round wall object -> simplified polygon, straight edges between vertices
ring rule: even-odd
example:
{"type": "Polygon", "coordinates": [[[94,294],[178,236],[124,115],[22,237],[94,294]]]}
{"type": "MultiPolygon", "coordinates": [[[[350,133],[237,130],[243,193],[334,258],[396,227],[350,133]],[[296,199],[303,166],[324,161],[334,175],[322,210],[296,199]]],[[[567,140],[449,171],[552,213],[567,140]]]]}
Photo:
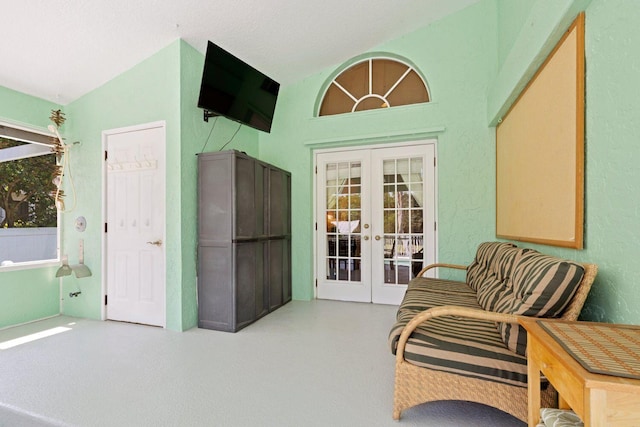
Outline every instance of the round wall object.
{"type": "Polygon", "coordinates": [[[85,217],[81,216],[80,216],[76,218],[75,223],[75,229],[80,232],[81,232],[85,231],[86,227],[86,221],[85,217]]]}

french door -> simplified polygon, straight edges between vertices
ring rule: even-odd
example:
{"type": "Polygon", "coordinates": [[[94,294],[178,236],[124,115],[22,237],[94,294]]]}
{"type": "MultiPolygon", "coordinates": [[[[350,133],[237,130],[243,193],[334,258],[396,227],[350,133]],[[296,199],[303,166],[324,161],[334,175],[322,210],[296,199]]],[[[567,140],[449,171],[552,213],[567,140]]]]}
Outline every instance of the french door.
{"type": "Polygon", "coordinates": [[[317,298],[391,304],[400,304],[408,283],[424,265],[435,262],[435,140],[429,140],[407,145],[316,153],[315,160],[317,168],[316,199],[317,246],[316,250],[317,298]]]}

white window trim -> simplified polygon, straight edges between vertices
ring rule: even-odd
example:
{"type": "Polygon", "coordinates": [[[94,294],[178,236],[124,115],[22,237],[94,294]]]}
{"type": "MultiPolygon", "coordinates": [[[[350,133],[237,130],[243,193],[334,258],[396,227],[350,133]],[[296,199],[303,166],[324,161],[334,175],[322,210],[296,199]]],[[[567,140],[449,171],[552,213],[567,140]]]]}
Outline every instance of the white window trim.
{"type": "MultiPolygon", "coordinates": [[[[61,233],[62,217],[58,211],[56,228],[57,228],[56,258],[32,261],[18,262],[0,267],[0,272],[16,271],[50,267],[56,266],[60,264],[61,243],[61,233]]],[[[10,128],[37,134],[49,137],[54,137],[54,135],[49,132],[33,127],[29,127],[4,121],[0,121],[0,137],[5,137],[9,139],[17,140],[31,144],[44,145],[44,144],[10,136],[5,136],[2,131],[2,127],[10,128]]],[[[18,158],[14,158],[8,161],[14,161],[22,158],[35,157],[32,155],[28,155],[18,158]]],[[[42,156],[47,154],[38,154],[42,156]]]]}

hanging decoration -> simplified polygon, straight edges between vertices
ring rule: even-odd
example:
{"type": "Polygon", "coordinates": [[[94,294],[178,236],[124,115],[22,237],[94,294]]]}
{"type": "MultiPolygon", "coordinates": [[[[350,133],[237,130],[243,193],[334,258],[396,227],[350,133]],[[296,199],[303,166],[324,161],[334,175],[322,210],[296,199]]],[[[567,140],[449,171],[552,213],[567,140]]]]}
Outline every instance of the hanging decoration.
{"type": "MultiPolygon", "coordinates": [[[[65,170],[69,170],[69,159],[68,150],[69,146],[65,144],[58,130],[63,125],[66,120],[64,112],[59,109],[51,111],[50,120],[55,124],[48,126],[49,131],[56,135],[51,137],[52,143],[52,151],[56,156],[57,164],[52,179],[57,188],[54,198],[57,209],[62,212],[66,212],[64,200],[65,195],[62,189],[63,179],[65,174],[65,170]]],[[[69,171],[69,177],[73,192],[73,206],[69,211],[75,209],[76,200],[75,189],[72,178],[69,171]]]]}

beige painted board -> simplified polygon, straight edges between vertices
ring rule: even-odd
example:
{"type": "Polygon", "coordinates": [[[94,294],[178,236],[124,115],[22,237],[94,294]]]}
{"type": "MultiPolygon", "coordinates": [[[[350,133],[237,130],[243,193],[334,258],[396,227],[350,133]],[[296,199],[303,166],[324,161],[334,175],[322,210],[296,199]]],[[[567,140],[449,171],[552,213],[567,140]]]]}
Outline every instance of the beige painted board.
{"type": "Polygon", "coordinates": [[[584,93],[583,48],[583,26],[578,25],[578,18],[518,99],[497,129],[497,182],[496,233],[498,237],[568,247],[581,248],[583,236],[584,93]]]}

